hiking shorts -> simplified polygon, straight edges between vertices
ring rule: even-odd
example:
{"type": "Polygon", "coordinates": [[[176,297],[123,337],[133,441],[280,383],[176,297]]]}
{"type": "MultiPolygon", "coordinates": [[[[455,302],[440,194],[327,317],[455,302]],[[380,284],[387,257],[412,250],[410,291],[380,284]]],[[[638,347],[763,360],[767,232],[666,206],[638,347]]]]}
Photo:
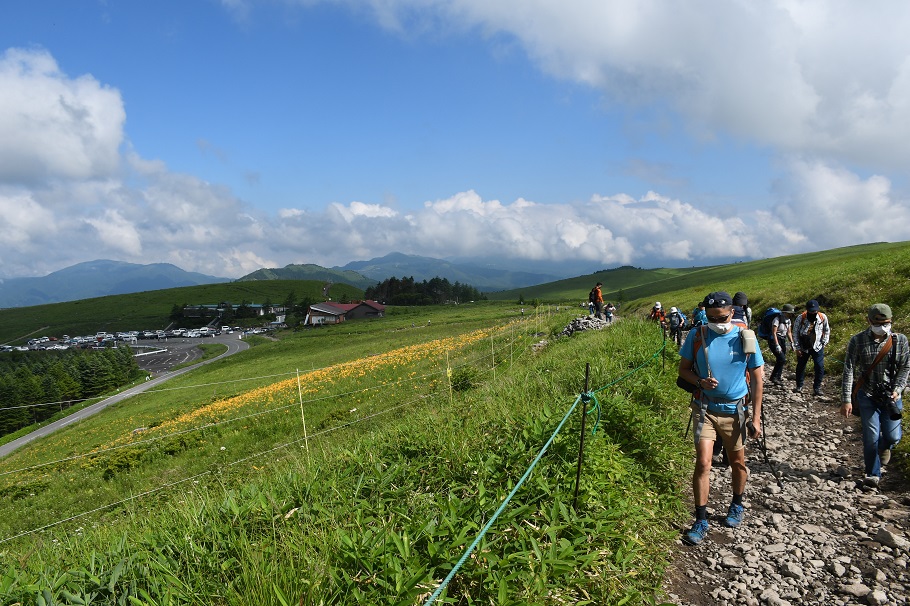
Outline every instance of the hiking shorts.
{"type": "MultiPolygon", "coordinates": [[[[706,410],[705,415],[705,421],[698,439],[714,441],[719,437],[722,441],[727,452],[735,452],[744,448],[743,433],[737,414],[714,413],[706,410]]],[[[693,414],[700,415],[700,411],[696,410],[693,414]]]]}

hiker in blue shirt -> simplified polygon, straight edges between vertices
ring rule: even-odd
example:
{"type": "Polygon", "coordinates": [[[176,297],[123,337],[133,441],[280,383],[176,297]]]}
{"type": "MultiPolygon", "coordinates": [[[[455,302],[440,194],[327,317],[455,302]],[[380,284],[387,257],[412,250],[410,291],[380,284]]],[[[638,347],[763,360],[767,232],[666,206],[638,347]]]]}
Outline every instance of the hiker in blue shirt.
{"type": "Polygon", "coordinates": [[[695,327],[707,324],[707,318],[706,313],[703,302],[700,302],[692,312],[692,327],[695,327]]]}
{"type": "Polygon", "coordinates": [[[744,508],[742,502],[748,476],[745,457],[746,429],[750,411],[753,428],[752,438],[761,436],[762,375],[764,362],[760,348],[755,346],[754,334],[733,323],[732,297],[724,291],[710,293],[704,300],[708,327],[700,327],[690,331],[680,351],[679,378],[699,387],[693,395],[692,414],[696,447],[696,464],[692,479],[695,507],[695,523],[682,539],[692,545],[700,544],[708,532],[707,505],[709,497],[713,445],[717,436],[723,440],[732,472],[733,498],[723,523],[728,527],[737,527],[741,524],[744,508]],[[744,339],[744,332],[751,335],[751,343],[744,339]]]}

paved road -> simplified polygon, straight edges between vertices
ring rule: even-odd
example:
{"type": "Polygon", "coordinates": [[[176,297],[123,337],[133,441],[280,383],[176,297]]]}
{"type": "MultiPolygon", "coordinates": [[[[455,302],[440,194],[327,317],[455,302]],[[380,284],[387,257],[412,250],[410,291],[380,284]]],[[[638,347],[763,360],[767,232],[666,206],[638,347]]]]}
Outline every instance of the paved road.
{"type": "Polygon", "coordinates": [[[173,378],[205,364],[213,362],[247,349],[249,345],[236,334],[227,334],[202,341],[198,339],[173,339],[166,341],[148,343],[164,351],[159,353],[143,355],[136,358],[141,369],[158,374],[158,376],[96,403],[6,444],[0,446],[0,457],[5,456],[27,443],[50,434],[63,427],[82,420],[99,412],[110,405],[157,386],[173,378]],[[202,352],[197,346],[200,342],[209,343],[220,343],[229,347],[225,353],[196,365],[171,372],[169,369],[179,364],[201,358],[202,352]]]}

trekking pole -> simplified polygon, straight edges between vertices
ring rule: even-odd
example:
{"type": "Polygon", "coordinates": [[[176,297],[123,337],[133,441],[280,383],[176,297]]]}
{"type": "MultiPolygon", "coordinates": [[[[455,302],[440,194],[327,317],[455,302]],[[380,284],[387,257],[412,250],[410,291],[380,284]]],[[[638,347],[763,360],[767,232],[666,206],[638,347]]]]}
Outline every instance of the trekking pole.
{"type": "MultiPolygon", "coordinates": [[[[769,456],[766,441],[765,422],[764,409],[762,409],[761,416],[761,420],[763,428],[762,436],[759,438],[758,443],[765,462],[768,466],[779,487],[783,490],[782,475],[777,467],[772,462],[769,456]]],[[[750,434],[755,434],[755,429],[754,425],[751,421],[746,424],[750,434]]]]}

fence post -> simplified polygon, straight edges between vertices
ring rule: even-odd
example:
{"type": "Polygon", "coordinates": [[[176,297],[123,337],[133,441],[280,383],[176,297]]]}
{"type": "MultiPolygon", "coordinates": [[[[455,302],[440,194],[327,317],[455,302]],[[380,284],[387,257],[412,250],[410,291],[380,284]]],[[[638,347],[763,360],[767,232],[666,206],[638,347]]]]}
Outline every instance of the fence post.
{"type": "MultiPolygon", "coordinates": [[[[583,396],[581,402],[582,403],[581,412],[582,417],[581,424],[581,429],[575,488],[573,500],[573,509],[577,509],[577,501],[583,460],[583,456],[585,435],[585,425],[587,413],[587,401],[583,396]]],[[[584,390],[584,394],[588,394],[589,385],[590,367],[590,363],[586,363],[584,390]]]]}
{"type": "Polygon", "coordinates": [[[306,448],[307,460],[309,464],[310,461],[310,454],[309,449],[307,432],[306,428],[304,410],[302,399],[302,389],[301,385],[299,367],[296,371],[298,391],[299,400],[302,424],[303,428],[304,436],[304,440],[306,448]]]}

